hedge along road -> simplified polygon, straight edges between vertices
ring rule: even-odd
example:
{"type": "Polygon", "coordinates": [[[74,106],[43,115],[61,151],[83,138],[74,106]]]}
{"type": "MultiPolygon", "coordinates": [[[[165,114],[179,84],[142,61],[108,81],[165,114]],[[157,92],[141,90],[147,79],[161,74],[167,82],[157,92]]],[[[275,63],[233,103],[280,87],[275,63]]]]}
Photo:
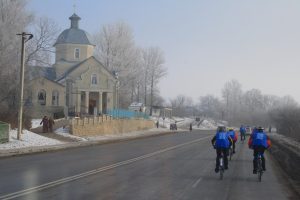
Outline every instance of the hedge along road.
{"type": "Polygon", "coordinates": [[[257,182],[257,176],[252,174],[252,152],[248,150],[246,144],[237,144],[237,151],[229,165],[229,170],[225,172],[224,180],[220,181],[214,172],[215,158],[215,152],[210,143],[211,133],[203,131],[194,131],[190,133],[179,133],[122,142],[78,148],[55,152],[0,159],[0,199],[120,199],[250,199],[268,198],[273,199],[288,199],[291,193],[277,178],[271,160],[267,159],[267,171],[264,175],[262,183],[257,182]]]}

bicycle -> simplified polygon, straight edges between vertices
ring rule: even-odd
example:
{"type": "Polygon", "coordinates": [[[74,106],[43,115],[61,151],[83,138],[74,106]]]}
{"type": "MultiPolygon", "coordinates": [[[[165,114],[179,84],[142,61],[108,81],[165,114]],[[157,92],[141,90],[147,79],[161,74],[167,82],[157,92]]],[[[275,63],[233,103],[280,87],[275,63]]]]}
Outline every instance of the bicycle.
{"type": "Polygon", "coordinates": [[[262,162],[262,154],[259,153],[258,155],[257,162],[257,167],[258,181],[261,182],[262,177],[263,173],[262,162]]]}
{"type": "Polygon", "coordinates": [[[224,156],[222,151],[221,154],[221,155],[219,159],[220,165],[219,166],[220,180],[224,179],[223,178],[223,175],[225,170],[224,163],[224,156]]]}

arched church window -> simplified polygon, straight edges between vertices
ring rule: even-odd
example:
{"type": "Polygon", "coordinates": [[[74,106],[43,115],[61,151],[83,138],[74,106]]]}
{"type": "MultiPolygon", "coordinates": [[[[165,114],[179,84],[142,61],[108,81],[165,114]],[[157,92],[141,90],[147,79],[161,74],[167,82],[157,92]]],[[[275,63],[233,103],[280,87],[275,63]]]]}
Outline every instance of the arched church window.
{"type": "Polygon", "coordinates": [[[59,92],[55,90],[52,92],[52,105],[54,106],[58,106],[59,104],[59,92]]]}
{"type": "Polygon", "coordinates": [[[97,75],[96,74],[92,74],[91,77],[91,84],[93,85],[97,85],[97,75]]]}
{"type": "Polygon", "coordinates": [[[74,55],[75,59],[79,59],[80,55],[80,49],[79,48],[75,48],[74,55]]]}
{"type": "Polygon", "coordinates": [[[38,93],[38,103],[41,105],[46,105],[46,91],[42,89],[42,91],[41,89],[38,93]]]}

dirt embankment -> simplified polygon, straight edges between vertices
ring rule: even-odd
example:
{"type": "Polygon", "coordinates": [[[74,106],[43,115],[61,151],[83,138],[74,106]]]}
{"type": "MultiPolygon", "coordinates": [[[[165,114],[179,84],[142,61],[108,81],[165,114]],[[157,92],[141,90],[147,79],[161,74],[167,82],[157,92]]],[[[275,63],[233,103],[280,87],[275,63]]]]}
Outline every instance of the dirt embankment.
{"type": "Polygon", "coordinates": [[[290,138],[285,137],[277,134],[271,134],[270,138],[272,142],[272,146],[269,151],[271,154],[274,160],[276,160],[278,164],[288,179],[289,184],[290,182],[290,187],[293,187],[293,189],[300,197],[300,147],[300,143],[290,138]]]}

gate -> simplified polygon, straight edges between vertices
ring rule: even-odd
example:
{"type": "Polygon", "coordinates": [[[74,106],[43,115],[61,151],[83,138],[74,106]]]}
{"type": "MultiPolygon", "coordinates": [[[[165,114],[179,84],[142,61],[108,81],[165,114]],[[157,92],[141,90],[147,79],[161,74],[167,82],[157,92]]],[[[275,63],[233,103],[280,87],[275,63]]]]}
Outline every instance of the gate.
{"type": "Polygon", "coordinates": [[[9,141],[9,134],[10,128],[10,124],[8,124],[4,122],[1,122],[0,120],[0,143],[4,143],[9,141]]]}

